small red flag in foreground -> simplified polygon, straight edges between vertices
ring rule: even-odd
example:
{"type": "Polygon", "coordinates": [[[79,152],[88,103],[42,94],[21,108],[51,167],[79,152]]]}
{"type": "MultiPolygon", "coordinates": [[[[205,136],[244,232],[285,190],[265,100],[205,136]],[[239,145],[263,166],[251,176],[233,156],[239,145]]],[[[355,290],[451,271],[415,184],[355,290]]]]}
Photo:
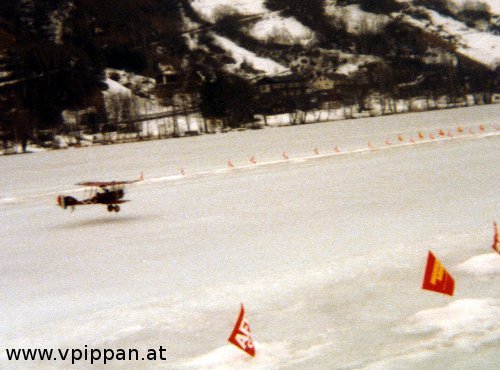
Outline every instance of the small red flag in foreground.
{"type": "Polygon", "coordinates": [[[228,340],[228,341],[241,349],[251,356],[255,356],[255,349],[253,341],[250,333],[250,329],[248,321],[245,315],[245,312],[243,304],[241,304],[241,310],[238,318],[232,333],[228,340]]]}
{"type": "Polygon", "coordinates": [[[498,232],[498,227],[496,222],[494,222],[494,239],[492,247],[496,252],[500,254],[500,236],[498,232]]]}
{"type": "Polygon", "coordinates": [[[454,288],[454,280],[450,274],[446,270],[438,259],[429,251],[425,273],[422,288],[428,290],[453,296],[454,288]]]}

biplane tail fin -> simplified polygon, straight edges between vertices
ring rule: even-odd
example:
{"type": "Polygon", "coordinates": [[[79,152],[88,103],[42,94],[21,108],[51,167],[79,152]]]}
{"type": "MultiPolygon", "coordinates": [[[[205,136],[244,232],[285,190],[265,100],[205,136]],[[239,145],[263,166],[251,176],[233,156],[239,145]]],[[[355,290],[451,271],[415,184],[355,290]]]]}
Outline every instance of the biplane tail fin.
{"type": "Polygon", "coordinates": [[[79,203],[77,199],[73,197],[69,196],[64,196],[60,195],[57,197],[57,201],[58,205],[64,209],[66,209],[69,205],[69,207],[73,207],[79,203]]]}
{"type": "Polygon", "coordinates": [[[57,204],[64,209],[66,209],[65,199],[64,199],[65,197],[61,195],[60,194],[57,198],[57,204]]]}

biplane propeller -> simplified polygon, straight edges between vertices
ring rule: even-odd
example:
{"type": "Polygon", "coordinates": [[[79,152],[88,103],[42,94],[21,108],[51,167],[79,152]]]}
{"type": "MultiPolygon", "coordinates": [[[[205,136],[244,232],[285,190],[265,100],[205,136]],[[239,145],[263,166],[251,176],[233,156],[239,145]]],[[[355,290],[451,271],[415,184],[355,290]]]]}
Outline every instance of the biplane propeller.
{"type": "Polygon", "coordinates": [[[79,200],[72,196],[59,195],[57,198],[58,205],[64,209],[70,208],[73,211],[76,206],[100,204],[106,205],[109,212],[120,212],[120,206],[118,205],[130,201],[123,199],[125,192],[125,185],[143,181],[143,175],[141,172],[141,176],[138,180],[124,181],[107,181],[109,182],[96,181],[80,182],[75,185],[77,185],[91,188],[92,196],[82,200],[79,200]]]}

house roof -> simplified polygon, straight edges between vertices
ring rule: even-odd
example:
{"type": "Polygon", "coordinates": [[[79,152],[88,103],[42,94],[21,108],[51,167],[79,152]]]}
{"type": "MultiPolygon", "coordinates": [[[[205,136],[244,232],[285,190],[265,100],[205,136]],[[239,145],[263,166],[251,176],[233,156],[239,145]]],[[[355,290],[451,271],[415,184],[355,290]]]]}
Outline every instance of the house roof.
{"type": "Polygon", "coordinates": [[[281,75],[277,76],[267,76],[262,78],[258,80],[257,81],[256,83],[260,85],[263,84],[283,83],[286,82],[304,82],[304,80],[302,77],[295,75],[281,75]]]}

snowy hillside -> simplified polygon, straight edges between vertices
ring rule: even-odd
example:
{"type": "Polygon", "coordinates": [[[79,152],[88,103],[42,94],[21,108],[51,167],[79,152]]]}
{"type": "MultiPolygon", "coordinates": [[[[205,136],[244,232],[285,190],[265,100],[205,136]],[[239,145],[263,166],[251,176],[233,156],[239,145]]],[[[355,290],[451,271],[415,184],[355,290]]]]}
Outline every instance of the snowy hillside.
{"type": "Polygon", "coordinates": [[[261,58],[257,56],[253,53],[245,49],[240,47],[230,40],[220,36],[215,36],[215,43],[221,47],[236,61],[235,65],[226,65],[229,71],[236,72],[241,66],[243,62],[247,63],[255,69],[255,70],[274,75],[281,73],[287,70],[285,67],[269,59],[261,58]]]}
{"type": "MultiPolygon", "coordinates": [[[[137,116],[169,110],[187,117],[192,114],[202,115],[204,119],[234,128],[248,126],[258,114],[303,112],[311,108],[340,107],[367,112],[374,97],[389,101],[425,99],[429,107],[441,99],[448,99],[447,106],[462,105],[472,96],[472,104],[491,103],[499,89],[498,68],[500,64],[500,19],[498,1],[364,0],[268,0],[246,1],[227,0],[151,1],[130,0],[118,7],[112,2],[93,0],[78,2],[67,0],[43,2],[28,0],[13,0],[0,6],[0,112],[6,117],[0,121],[0,134],[6,147],[16,146],[18,141],[39,140],[36,130],[66,132],[64,112],[95,112],[84,115],[81,125],[93,134],[106,123],[124,117],[111,110],[110,100],[123,101],[137,109],[133,114],[137,116]],[[108,78],[130,90],[132,99],[122,99],[111,86],[108,78]],[[234,100],[229,104],[217,104],[230,86],[234,100]],[[294,87],[292,83],[280,84],[274,77],[297,80],[294,87]],[[113,78],[107,71],[115,70],[113,78]]],[[[190,118],[178,118],[190,132],[190,118]]],[[[121,107],[126,114],[129,107],[121,107]]]]}
{"type": "MultiPolygon", "coordinates": [[[[457,17],[451,18],[434,10],[432,3],[408,1],[400,1],[401,6],[397,12],[372,12],[361,9],[363,1],[331,1],[325,3],[324,14],[329,18],[331,23],[337,25],[343,25],[345,33],[356,35],[379,32],[393,20],[403,20],[408,24],[439,37],[444,43],[451,42],[456,48],[457,52],[474,60],[492,69],[496,68],[500,63],[499,36],[487,31],[468,27],[463,21],[457,20],[458,15],[470,6],[471,2],[463,0],[455,0],[447,4],[446,11],[454,13],[457,17]]],[[[242,25],[241,30],[251,37],[265,44],[270,43],[315,47],[318,39],[318,30],[312,30],[295,17],[283,16],[283,12],[268,9],[264,0],[249,2],[243,2],[223,0],[214,1],[206,0],[193,0],[191,4],[194,10],[205,20],[212,24],[216,24],[221,17],[239,15],[247,19],[242,25]]],[[[493,16],[498,15],[499,1],[494,1],[487,4],[488,8],[493,16]]]]}
{"type": "Polygon", "coordinates": [[[264,0],[247,1],[245,0],[191,0],[192,7],[206,20],[214,24],[218,16],[229,13],[239,13],[248,16],[264,13],[268,10],[264,7],[264,0]]]}
{"type": "Polygon", "coordinates": [[[384,14],[376,14],[364,11],[360,9],[359,5],[352,5],[340,7],[333,4],[328,4],[325,9],[328,16],[331,17],[334,22],[345,22],[347,29],[346,29],[349,33],[356,34],[370,32],[375,32],[389,22],[391,18],[390,15],[384,14]]]}
{"type": "Polygon", "coordinates": [[[307,45],[315,41],[313,32],[307,27],[302,24],[292,17],[282,17],[275,13],[270,13],[270,14],[263,16],[254,24],[248,30],[250,36],[264,42],[271,42],[288,45],[299,44],[307,45]]]}
{"type": "Polygon", "coordinates": [[[451,7],[455,12],[459,12],[461,10],[465,9],[466,6],[472,4],[472,5],[477,4],[484,4],[488,6],[493,14],[498,15],[500,15],[500,0],[477,1],[476,2],[468,0],[449,0],[452,6],[451,7]]]}
{"type": "Polygon", "coordinates": [[[478,62],[486,65],[492,69],[500,66],[500,36],[486,32],[482,32],[468,27],[461,22],[445,17],[434,11],[428,11],[427,13],[430,17],[430,22],[422,22],[414,19],[406,18],[409,23],[428,31],[439,35],[446,39],[453,39],[453,42],[456,46],[459,53],[465,55],[478,62]]]}

